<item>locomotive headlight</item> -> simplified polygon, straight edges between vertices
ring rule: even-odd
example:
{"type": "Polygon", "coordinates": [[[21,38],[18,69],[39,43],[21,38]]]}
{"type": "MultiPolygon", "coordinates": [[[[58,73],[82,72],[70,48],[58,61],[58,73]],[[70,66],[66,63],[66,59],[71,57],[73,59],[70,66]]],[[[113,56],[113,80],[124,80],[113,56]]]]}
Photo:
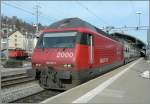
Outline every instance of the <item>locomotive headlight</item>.
{"type": "Polygon", "coordinates": [[[64,68],[67,68],[68,65],[66,64],[64,64],[64,68]]]}
{"type": "Polygon", "coordinates": [[[72,65],[70,64],[64,64],[64,68],[72,68],[72,65]]]}
{"type": "Polygon", "coordinates": [[[67,67],[70,68],[73,66],[70,64],[68,64],[67,67]]]}
{"type": "Polygon", "coordinates": [[[35,64],[37,67],[42,65],[40,64],[35,64]]]}

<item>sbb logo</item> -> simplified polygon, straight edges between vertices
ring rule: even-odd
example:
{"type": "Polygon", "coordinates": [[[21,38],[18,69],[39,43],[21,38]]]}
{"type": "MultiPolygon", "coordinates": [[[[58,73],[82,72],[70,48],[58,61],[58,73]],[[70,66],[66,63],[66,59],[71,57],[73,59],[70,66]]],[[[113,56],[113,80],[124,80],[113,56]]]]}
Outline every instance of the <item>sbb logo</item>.
{"type": "Polygon", "coordinates": [[[71,57],[69,58],[73,57],[73,52],[58,52],[56,57],[59,58],[66,58],[71,57]]]}

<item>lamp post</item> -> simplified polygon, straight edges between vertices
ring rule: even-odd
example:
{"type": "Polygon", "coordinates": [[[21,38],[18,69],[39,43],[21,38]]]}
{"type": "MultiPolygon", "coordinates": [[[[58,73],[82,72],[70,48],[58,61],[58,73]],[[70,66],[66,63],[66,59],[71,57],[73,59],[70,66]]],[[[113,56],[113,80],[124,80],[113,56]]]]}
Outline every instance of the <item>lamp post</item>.
{"type": "Polygon", "coordinates": [[[136,14],[138,15],[139,21],[138,19],[139,23],[139,24],[138,24],[140,28],[140,16],[142,13],[141,11],[137,11],[136,14]]]}
{"type": "Polygon", "coordinates": [[[149,61],[150,59],[150,28],[148,28],[147,33],[147,40],[148,44],[147,49],[147,57],[149,61]]]}

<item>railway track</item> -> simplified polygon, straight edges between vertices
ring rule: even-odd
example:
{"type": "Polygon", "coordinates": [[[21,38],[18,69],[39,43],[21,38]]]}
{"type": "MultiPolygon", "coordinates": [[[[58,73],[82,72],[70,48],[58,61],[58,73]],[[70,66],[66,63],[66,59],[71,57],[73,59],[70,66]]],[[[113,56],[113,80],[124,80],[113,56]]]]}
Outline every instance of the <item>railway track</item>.
{"type": "Polygon", "coordinates": [[[15,100],[16,101],[9,102],[12,103],[39,103],[47,99],[48,98],[52,97],[63,92],[64,91],[54,90],[44,90],[42,91],[37,93],[23,98],[15,100]]]}
{"type": "Polygon", "coordinates": [[[30,82],[35,80],[35,79],[27,76],[26,73],[22,73],[24,74],[19,74],[8,76],[2,77],[1,82],[1,86],[2,90],[4,88],[6,88],[18,85],[18,84],[30,82]]]}
{"type": "Polygon", "coordinates": [[[56,95],[64,91],[52,90],[45,90],[39,87],[41,86],[38,86],[38,83],[34,78],[28,77],[26,73],[21,73],[23,74],[19,74],[7,76],[2,77],[1,80],[2,95],[3,95],[2,101],[5,103],[38,103],[43,101],[48,98],[56,95]],[[28,85],[30,86],[27,86],[28,85]]]}

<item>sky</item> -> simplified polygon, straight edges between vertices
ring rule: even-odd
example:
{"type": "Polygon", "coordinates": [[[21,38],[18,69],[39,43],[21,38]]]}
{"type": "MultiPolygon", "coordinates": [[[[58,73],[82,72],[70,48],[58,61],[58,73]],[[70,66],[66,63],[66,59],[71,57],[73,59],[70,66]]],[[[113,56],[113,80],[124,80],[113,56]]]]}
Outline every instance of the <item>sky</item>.
{"type": "MultiPolygon", "coordinates": [[[[35,14],[36,12],[36,8],[35,10],[36,5],[39,5],[39,23],[40,23],[47,26],[56,21],[66,18],[77,17],[82,19],[100,28],[108,26],[119,27],[125,27],[123,26],[132,27],[137,27],[139,23],[139,15],[135,13],[139,11],[143,13],[140,16],[140,26],[149,26],[149,2],[147,1],[2,1],[1,6],[1,14],[12,17],[10,16],[16,16],[21,19],[27,22],[32,24],[36,23],[36,18],[35,14]]],[[[128,34],[138,38],[139,39],[146,43],[147,43],[147,31],[145,30],[138,30],[132,29],[128,30],[127,29],[123,30],[116,30],[119,31],[123,31],[128,34]]]]}

